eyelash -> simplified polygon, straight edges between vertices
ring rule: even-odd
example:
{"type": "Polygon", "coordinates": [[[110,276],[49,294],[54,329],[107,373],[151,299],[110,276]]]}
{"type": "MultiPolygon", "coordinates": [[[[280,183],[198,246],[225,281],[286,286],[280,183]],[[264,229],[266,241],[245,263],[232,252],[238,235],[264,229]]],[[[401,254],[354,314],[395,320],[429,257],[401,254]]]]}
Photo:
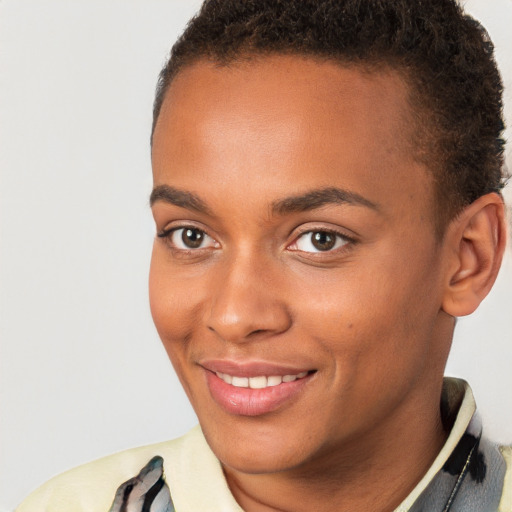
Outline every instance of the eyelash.
{"type": "Polygon", "coordinates": [[[196,252],[218,246],[218,242],[205,231],[197,226],[190,225],[188,226],[179,226],[165,229],[157,233],[157,237],[164,239],[170,248],[183,254],[196,252]],[[193,231],[200,234],[204,241],[205,240],[209,239],[214,243],[207,247],[178,247],[176,241],[173,241],[173,237],[181,231],[182,233],[182,241],[186,231],[193,231]]]}
{"type": "MultiPolygon", "coordinates": [[[[311,255],[331,255],[347,249],[355,244],[356,240],[339,231],[333,229],[317,228],[309,229],[305,229],[297,235],[292,243],[287,245],[286,249],[295,252],[311,255]],[[333,246],[324,250],[308,250],[301,249],[298,245],[301,240],[305,240],[307,235],[311,237],[316,234],[321,234],[334,238],[333,242],[333,246]]],[[[194,225],[180,226],[165,229],[157,233],[157,237],[164,239],[169,247],[178,254],[187,255],[201,253],[206,250],[219,247],[219,243],[204,230],[194,225]],[[181,231],[182,244],[184,245],[183,236],[187,230],[193,231],[199,234],[205,240],[211,239],[210,244],[206,247],[179,247],[179,244],[172,238],[181,231]]],[[[314,247],[314,241],[309,242],[314,247]]]]}
{"type": "MultiPolygon", "coordinates": [[[[344,233],[331,228],[328,229],[319,227],[321,228],[313,228],[305,229],[297,235],[292,244],[288,245],[286,249],[293,251],[314,255],[323,255],[321,254],[329,255],[338,253],[338,252],[347,250],[349,246],[353,246],[357,241],[353,238],[348,236],[344,233]],[[322,234],[334,237],[334,246],[324,251],[319,249],[315,251],[306,251],[296,247],[299,241],[306,238],[307,236],[311,237],[316,234],[322,234]]],[[[315,244],[311,241],[309,241],[311,245],[315,244]]]]}

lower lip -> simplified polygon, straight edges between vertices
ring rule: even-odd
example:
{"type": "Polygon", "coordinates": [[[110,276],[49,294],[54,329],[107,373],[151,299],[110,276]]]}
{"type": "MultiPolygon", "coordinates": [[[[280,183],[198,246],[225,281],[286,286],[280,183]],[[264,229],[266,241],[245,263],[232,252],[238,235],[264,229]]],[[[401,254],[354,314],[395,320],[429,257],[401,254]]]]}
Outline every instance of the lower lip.
{"type": "Polygon", "coordinates": [[[236,387],[226,383],[213,372],[206,370],[207,383],[212,397],[216,403],[222,407],[226,412],[236,415],[247,416],[256,416],[266,414],[276,410],[297,396],[303,389],[311,379],[312,374],[292,382],[285,383],[261,389],[256,389],[236,387]]]}

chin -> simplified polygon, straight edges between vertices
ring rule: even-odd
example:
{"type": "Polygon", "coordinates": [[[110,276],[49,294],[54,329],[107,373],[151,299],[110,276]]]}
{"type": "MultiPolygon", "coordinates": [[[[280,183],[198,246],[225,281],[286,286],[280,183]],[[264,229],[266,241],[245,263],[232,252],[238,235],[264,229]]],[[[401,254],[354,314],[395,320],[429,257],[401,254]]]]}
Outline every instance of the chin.
{"type": "Polygon", "coordinates": [[[250,449],[247,453],[244,449],[234,454],[232,450],[214,451],[214,452],[224,466],[237,472],[248,474],[269,474],[287,471],[300,465],[300,457],[297,457],[297,452],[290,454],[279,452],[270,452],[265,449],[255,451],[250,449]]]}
{"type": "Polygon", "coordinates": [[[238,429],[232,424],[239,422],[231,418],[232,423],[230,429],[223,429],[219,423],[207,424],[201,423],[205,437],[212,451],[225,467],[247,474],[265,474],[285,471],[300,465],[306,457],[307,448],[306,437],[292,434],[289,429],[284,429],[269,425],[265,428],[255,425],[238,425],[238,429]]]}

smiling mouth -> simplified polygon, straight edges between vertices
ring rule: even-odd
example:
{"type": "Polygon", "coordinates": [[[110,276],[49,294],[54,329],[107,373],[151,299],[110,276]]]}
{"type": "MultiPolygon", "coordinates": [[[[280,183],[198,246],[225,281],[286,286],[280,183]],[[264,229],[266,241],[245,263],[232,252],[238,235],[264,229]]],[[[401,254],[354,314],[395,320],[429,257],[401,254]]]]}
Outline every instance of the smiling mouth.
{"type": "Polygon", "coordinates": [[[230,375],[226,373],[216,372],[216,375],[226,383],[232,386],[240,388],[261,389],[278,386],[283,383],[287,383],[304,378],[311,372],[304,371],[297,374],[279,375],[247,377],[230,375]]]}
{"type": "Polygon", "coordinates": [[[207,386],[214,401],[225,411],[232,415],[245,416],[258,416],[275,411],[295,402],[308,386],[317,370],[306,371],[301,369],[284,371],[283,367],[265,364],[237,365],[229,363],[208,363],[209,369],[204,367],[207,386]]]}

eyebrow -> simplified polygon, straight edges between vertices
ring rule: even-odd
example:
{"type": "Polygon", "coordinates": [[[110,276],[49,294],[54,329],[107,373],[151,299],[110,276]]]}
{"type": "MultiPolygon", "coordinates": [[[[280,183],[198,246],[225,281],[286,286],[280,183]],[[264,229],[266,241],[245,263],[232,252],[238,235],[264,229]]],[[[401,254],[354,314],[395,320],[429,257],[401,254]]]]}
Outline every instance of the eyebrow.
{"type": "MultiPolygon", "coordinates": [[[[307,211],[317,209],[330,204],[346,204],[363,206],[379,212],[379,206],[373,202],[356,193],[335,187],[324,188],[311,190],[303,194],[289,197],[273,202],[271,206],[271,210],[274,214],[285,215],[290,213],[307,211]]],[[[211,215],[211,211],[206,204],[200,197],[193,193],[174,188],[167,185],[158,185],[152,191],[150,197],[150,207],[160,201],[190,210],[194,210],[198,212],[211,215]]]]}
{"type": "Polygon", "coordinates": [[[346,190],[334,187],[329,187],[309,191],[303,194],[282,199],[273,203],[271,208],[273,213],[283,215],[289,213],[307,211],[319,208],[331,204],[345,204],[363,206],[379,212],[379,206],[375,203],[356,193],[346,190]]]}
{"type": "Polygon", "coordinates": [[[165,185],[158,185],[152,190],[149,201],[151,206],[160,201],[171,204],[176,206],[206,214],[212,214],[204,201],[196,195],[190,192],[181,190],[165,185]]]}

